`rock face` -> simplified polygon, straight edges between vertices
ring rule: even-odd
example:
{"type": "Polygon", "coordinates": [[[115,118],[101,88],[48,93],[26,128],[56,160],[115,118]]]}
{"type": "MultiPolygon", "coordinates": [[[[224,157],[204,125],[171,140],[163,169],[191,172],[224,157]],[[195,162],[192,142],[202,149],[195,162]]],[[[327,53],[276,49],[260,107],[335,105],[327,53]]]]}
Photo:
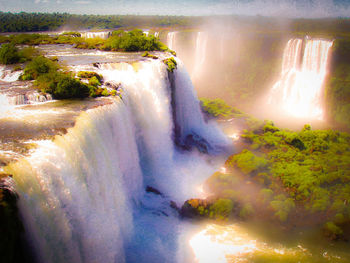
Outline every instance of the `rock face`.
{"type": "Polygon", "coordinates": [[[14,182],[10,175],[0,175],[0,262],[13,263],[34,263],[33,257],[29,251],[28,247],[23,239],[24,229],[21,222],[18,212],[17,204],[18,196],[15,190],[14,186],[14,182]]]}
{"type": "Polygon", "coordinates": [[[189,199],[184,203],[180,210],[180,216],[183,218],[191,218],[196,219],[205,218],[206,216],[206,212],[207,212],[210,205],[210,202],[204,199],[189,199]]]}

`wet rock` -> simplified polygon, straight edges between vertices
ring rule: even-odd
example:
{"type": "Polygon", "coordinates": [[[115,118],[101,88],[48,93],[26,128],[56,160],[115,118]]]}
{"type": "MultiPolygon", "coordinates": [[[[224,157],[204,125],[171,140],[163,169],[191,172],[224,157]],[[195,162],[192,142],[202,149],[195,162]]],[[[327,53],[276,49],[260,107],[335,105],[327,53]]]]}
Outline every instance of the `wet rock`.
{"type": "Polygon", "coordinates": [[[15,189],[15,184],[13,180],[11,175],[4,174],[0,174],[0,262],[17,263],[33,263],[34,261],[27,242],[23,239],[24,229],[19,217],[18,210],[17,206],[18,196],[15,189]]]}
{"type": "Polygon", "coordinates": [[[210,207],[210,202],[204,199],[190,199],[186,201],[185,202],[179,212],[181,217],[184,218],[192,218],[196,219],[203,218],[205,217],[208,211],[209,205],[210,207]]]}
{"type": "Polygon", "coordinates": [[[170,206],[171,208],[177,210],[175,211],[180,212],[180,209],[176,203],[177,202],[171,201],[170,202],[170,206]]]}
{"type": "Polygon", "coordinates": [[[157,195],[163,196],[163,195],[160,191],[156,189],[151,186],[146,186],[146,192],[149,193],[153,193],[157,195]]]}

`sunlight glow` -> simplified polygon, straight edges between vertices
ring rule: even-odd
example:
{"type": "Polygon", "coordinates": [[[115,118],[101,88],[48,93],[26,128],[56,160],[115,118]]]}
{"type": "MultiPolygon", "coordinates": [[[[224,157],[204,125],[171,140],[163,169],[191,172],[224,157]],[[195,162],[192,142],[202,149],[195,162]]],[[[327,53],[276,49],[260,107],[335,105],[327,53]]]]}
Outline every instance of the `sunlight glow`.
{"type": "Polygon", "coordinates": [[[257,250],[256,241],[249,238],[246,233],[240,232],[238,227],[234,226],[229,226],[208,225],[206,228],[192,237],[189,242],[192,248],[196,258],[196,263],[224,263],[229,262],[227,258],[239,258],[243,256],[248,253],[252,253],[253,251],[257,250]]]}
{"type": "Polygon", "coordinates": [[[239,139],[240,137],[238,133],[234,133],[228,136],[233,140],[234,141],[240,140],[239,139]]]}
{"type": "Polygon", "coordinates": [[[323,108],[322,101],[324,80],[327,74],[327,67],[330,48],[332,47],[334,41],[306,38],[305,40],[299,39],[293,39],[289,40],[284,51],[283,57],[282,68],[280,79],[276,82],[271,91],[269,102],[272,105],[278,105],[284,111],[291,116],[299,118],[304,117],[323,120],[323,108]],[[305,47],[303,50],[303,43],[305,47]]]}

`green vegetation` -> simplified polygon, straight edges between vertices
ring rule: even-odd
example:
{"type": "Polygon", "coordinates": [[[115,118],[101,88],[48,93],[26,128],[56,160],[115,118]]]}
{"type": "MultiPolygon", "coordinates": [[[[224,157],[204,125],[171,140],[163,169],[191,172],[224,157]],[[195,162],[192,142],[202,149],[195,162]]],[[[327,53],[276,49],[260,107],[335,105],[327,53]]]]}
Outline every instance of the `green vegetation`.
{"type": "Polygon", "coordinates": [[[215,117],[218,117],[222,119],[229,119],[235,117],[242,116],[241,112],[235,108],[228,105],[224,100],[220,99],[216,99],[200,98],[201,105],[204,111],[211,115],[215,117]]]}
{"type": "Polygon", "coordinates": [[[108,39],[94,38],[82,38],[80,33],[74,32],[68,32],[58,35],[51,36],[43,34],[18,34],[0,37],[0,43],[10,43],[14,45],[24,44],[28,45],[51,44],[69,44],[73,45],[77,48],[84,49],[96,49],[108,51],[133,52],[138,51],[171,51],[153,35],[147,36],[145,35],[142,30],[136,29],[126,32],[123,30],[114,31],[108,39]]]}
{"type": "Polygon", "coordinates": [[[24,73],[20,76],[20,80],[35,80],[33,85],[42,92],[52,94],[55,99],[80,98],[117,95],[116,90],[112,89],[109,90],[101,88],[102,82],[102,76],[94,72],[82,71],[77,74],[79,78],[76,78],[72,72],[67,71],[59,65],[57,61],[49,59],[43,56],[36,56],[26,66],[24,69],[24,73]],[[85,79],[87,83],[82,82],[81,79],[85,79]]]}
{"type": "Polygon", "coordinates": [[[243,173],[248,174],[261,169],[267,166],[267,160],[263,157],[259,157],[250,151],[246,149],[244,149],[241,153],[230,157],[226,162],[225,164],[228,166],[235,166],[235,165],[239,168],[240,168],[243,173]]]}
{"type": "Polygon", "coordinates": [[[0,49],[0,64],[9,64],[22,63],[31,60],[32,57],[37,54],[37,52],[34,48],[30,47],[27,47],[20,50],[14,45],[12,44],[3,44],[0,49]]]}
{"type": "Polygon", "coordinates": [[[1,46],[0,51],[0,63],[3,64],[13,64],[19,62],[20,58],[19,55],[18,50],[14,45],[10,44],[5,44],[1,46]]]}
{"type": "MultiPolygon", "coordinates": [[[[206,181],[205,186],[213,195],[210,200],[216,200],[222,198],[232,200],[233,206],[232,214],[243,219],[255,217],[265,220],[275,220],[287,226],[299,226],[312,225],[322,227],[325,235],[333,239],[341,238],[345,232],[344,228],[350,223],[350,134],[332,130],[312,130],[310,125],[305,125],[301,131],[295,132],[278,128],[270,121],[255,121],[249,125],[250,121],[254,119],[241,114],[248,124],[248,129],[243,131],[241,138],[246,145],[246,149],[229,157],[225,164],[226,172],[216,172],[206,181]]],[[[225,108],[226,112],[230,112],[229,108],[225,108]]],[[[212,111],[214,115],[220,111],[212,111]]],[[[210,207],[210,201],[207,206],[210,207]]]]}
{"type": "Polygon", "coordinates": [[[99,81],[97,82],[101,82],[103,78],[101,75],[95,72],[89,71],[80,71],[77,73],[77,77],[83,79],[87,79],[89,80],[94,77],[99,81]]]}
{"type": "Polygon", "coordinates": [[[122,30],[114,31],[111,37],[108,38],[102,48],[103,50],[122,51],[130,52],[131,51],[148,51],[161,50],[165,50],[168,48],[163,44],[155,37],[153,35],[147,36],[142,32],[144,31],[137,29],[131,30],[133,31],[126,32],[122,30]]]}
{"type": "Polygon", "coordinates": [[[164,58],[163,62],[166,66],[167,64],[167,71],[172,73],[177,67],[177,63],[175,59],[172,57],[169,58],[165,59],[164,58]]]}
{"type": "Polygon", "coordinates": [[[219,198],[216,200],[212,200],[210,203],[205,200],[197,199],[193,199],[187,200],[181,210],[183,216],[191,217],[204,218],[208,218],[219,221],[227,221],[232,211],[234,206],[232,200],[223,198],[219,198]]]}
{"type": "Polygon", "coordinates": [[[151,58],[154,59],[158,59],[158,56],[153,55],[151,54],[147,51],[143,53],[142,56],[143,57],[151,58]]]}
{"type": "Polygon", "coordinates": [[[75,30],[84,29],[113,29],[125,26],[129,27],[146,26],[152,27],[159,26],[168,26],[172,25],[179,26],[184,26],[197,21],[201,18],[194,18],[178,16],[146,16],[114,15],[77,15],[65,13],[28,13],[22,12],[18,13],[0,12],[0,32],[24,32],[47,31],[57,30],[66,25],[75,30]]]}

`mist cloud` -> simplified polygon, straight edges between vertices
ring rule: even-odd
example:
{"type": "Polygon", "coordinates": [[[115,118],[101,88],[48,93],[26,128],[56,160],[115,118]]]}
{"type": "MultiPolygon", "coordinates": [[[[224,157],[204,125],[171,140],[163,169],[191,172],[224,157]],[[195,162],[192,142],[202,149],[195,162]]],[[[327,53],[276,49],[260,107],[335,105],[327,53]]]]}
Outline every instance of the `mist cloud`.
{"type": "Polygon", "coordinates": [[[172,0],[135,0],[131,1],[123,0],[101,0],[91,1],[85,0],[71,1],[55,0],[57,1],[39,0],[11,0],[13,1],[2,2],[2,11],[19,12],[19,11],[36,12],[64,12],[82,14],[129,14],[152,15],[254,15],[282,17],[289,17],[293,18],[298,17],[314,18],[323,17],[350,17],[350,1],[346,0],[191,0],[180,0],[176,1],[172,0]],[[37,5],[32,5],[34,1],[37,5]],[[45,7],[41,4],[45,3],[45,7]],[[73,3],[78,5],[71,5],[73,3]]]}

